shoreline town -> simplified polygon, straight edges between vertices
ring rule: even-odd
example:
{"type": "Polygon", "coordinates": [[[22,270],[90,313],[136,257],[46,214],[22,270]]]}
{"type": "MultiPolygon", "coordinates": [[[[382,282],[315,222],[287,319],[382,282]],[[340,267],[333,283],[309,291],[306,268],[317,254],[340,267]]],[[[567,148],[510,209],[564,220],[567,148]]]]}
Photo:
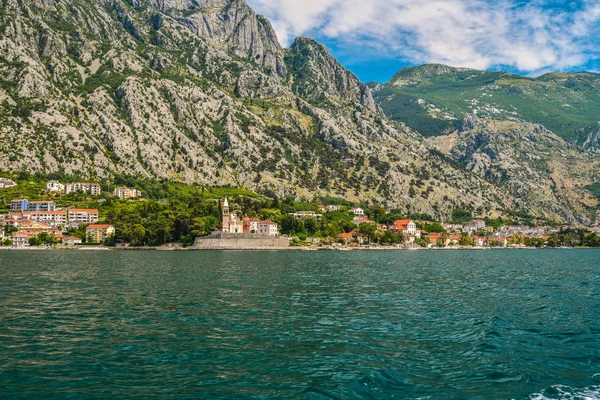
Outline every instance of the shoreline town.
{"type": "MultiPolygon", "coordinates": [[[[381,224],[371,219],[365,209],[358,207],[348,207],[338,204],[318,205],[318,211],[297,211],[286,215],[287,220],[320,223],[328,213],[341,213],[351,219],[350,227],[331,238],[309,237],[303,234],[281,234],[282,227],[272,220],[250,217],[230,204],[230,200],[226,197],[218,203],[221,214],[220,228],[207,235],[196,237],[191,247],[175,243],[158,246],[137,246],[119,241],[115,225],[101,220],[99,209],[68,207],[59,208],[53,200],[30,201],[25,198],[11,199],[9,212],[0,216],[0,249],[84,249],[88,250],[109,249],[125,250],[138,249],[177,250],[284,250],[390,250],[407,249],[411,250],[515,248],[576,247],[570,242],[558,240],[558,235],[565,231],[565,227],[516,225],[493,227],[487,225],[485,220],[475,219],[462,224],[447,224],[430,221],[407,219],[396,219],[390,224],[381,224]]],[[[102,195],[101,184],[81,182],[63,184],[57,181],[47,181],[45,187],[46,192],[61,195],[77,193],[95,196],[102,195]]],[[[111,193],[112,197],[122,200],[140,200],[143,196],[142,191],[130,187],[118,186],[111,193]]],[[[0,188],[9,188],[17,185],[14,181],[0,177],[0,188]]],[[[597,232],[589,231],[595,240],[597,232]]]]}

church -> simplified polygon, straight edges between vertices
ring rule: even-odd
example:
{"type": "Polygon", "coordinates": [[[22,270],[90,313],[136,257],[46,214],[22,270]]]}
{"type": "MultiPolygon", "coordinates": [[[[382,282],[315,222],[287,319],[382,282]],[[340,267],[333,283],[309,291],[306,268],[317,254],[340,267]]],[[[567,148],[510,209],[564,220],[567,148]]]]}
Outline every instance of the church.
{"type": "Polygon", "coordinates": [[[262,236],[278,236],[278,225],[271,221],[262,221],[257,218],[249,218],[247,215],[241,216],[241,211],[231,211],[227,197],[221,205],[222,207],[222,232],[229,233],[251,233],[258,234],[262,236]]]}

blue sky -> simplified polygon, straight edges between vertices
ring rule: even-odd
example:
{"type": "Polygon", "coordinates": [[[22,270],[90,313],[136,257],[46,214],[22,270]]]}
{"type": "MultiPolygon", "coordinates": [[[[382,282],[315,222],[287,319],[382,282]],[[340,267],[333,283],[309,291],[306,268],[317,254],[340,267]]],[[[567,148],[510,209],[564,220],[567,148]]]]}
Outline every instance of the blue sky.
{"type": "Polygon", "coordinates": [[[282,45],[287,46],[298,36],[312,37],[327,45],[332,54],[364,81],[386,81],[403,66],[436,63],[481,69],[502,70],[533,76],[553,71],[600,71],[600,0],[561,1],[553,0],[347,0],[248,0],[249,4],[258,12],[267,16],[272,22],[282,45]]]}

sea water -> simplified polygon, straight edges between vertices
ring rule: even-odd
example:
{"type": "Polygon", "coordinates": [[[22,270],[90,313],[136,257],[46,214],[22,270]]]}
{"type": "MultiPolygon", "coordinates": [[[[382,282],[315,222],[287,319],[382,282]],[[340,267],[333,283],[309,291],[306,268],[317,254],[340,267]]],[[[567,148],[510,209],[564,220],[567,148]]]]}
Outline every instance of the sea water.
{"type": "Polygon", "coordinates": [[[0,251],[0,398],[17,399],[105,398],[178,399],[600,399],[600,250],[492,250],[488,251],[378,251],[312,252],[286,251],[261,252],[211,251],[185,252],[134,251],[0,251]]]}

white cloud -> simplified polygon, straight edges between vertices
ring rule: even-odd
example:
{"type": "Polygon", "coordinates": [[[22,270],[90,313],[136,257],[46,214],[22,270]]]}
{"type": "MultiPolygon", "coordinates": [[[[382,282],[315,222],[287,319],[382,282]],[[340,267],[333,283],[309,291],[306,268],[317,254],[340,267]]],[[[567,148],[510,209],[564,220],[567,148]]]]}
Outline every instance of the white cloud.
{"type": "Polygon", "coordinates": [[[375,56],[400,58],[413,63],[438,63],[482,69],[493,67],[508,67],[532,73],[549,69],[565,69],[581,65],[598,56],[600,25],[600,5],[598,0],[583,0],[578,9],[567,9],[545,4],[547,0],[535,0],[524,4],[515,0],[249,0],[250,5],[271,19],[283,45],[289,45],[295,37],[305,35],[333,39],[347,48],[353,47],[357,55],[371,54],[375,56]]]}

